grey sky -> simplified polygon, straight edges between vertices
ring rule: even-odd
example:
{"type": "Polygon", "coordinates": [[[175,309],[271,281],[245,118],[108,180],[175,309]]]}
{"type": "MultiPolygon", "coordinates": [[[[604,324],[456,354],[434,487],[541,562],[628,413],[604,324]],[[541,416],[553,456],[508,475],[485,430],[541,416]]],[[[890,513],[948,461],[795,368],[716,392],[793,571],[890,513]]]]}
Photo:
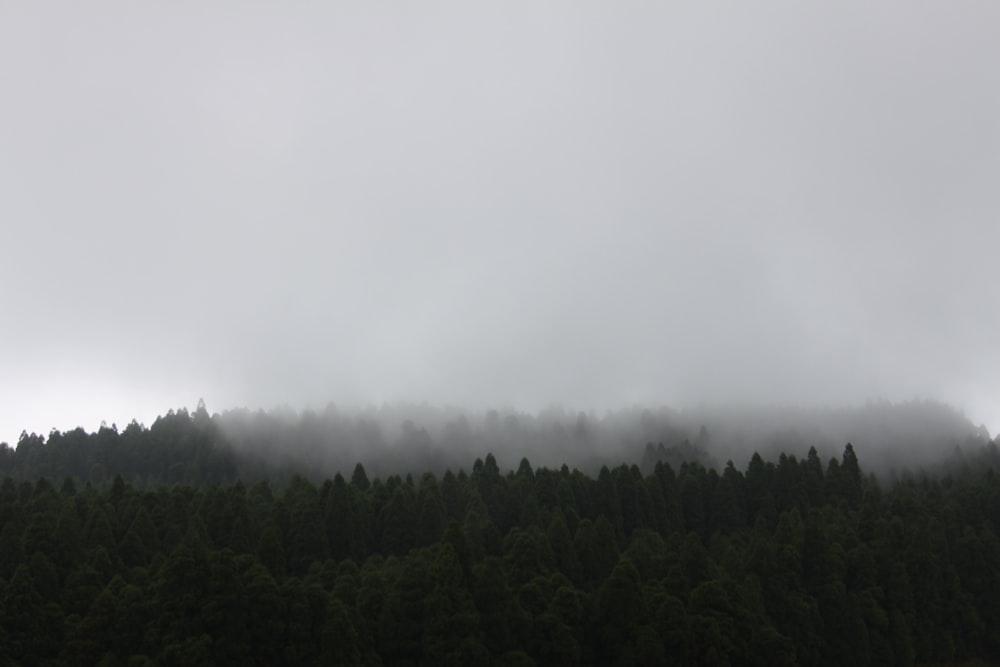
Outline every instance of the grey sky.
{"type": "Polygon", "coordinates": [[[1000,426],[1000,8],[997,2],[455,3],[6,2],[0,4],[0,439],[13,443],[19,433],[152,417],[203,397],[211,408],[423,400],[435,403],[534,409],[555,402],[582,409],[709,403],[853,404],[874,398],[948,400],[996,432],[1000,426]]]}

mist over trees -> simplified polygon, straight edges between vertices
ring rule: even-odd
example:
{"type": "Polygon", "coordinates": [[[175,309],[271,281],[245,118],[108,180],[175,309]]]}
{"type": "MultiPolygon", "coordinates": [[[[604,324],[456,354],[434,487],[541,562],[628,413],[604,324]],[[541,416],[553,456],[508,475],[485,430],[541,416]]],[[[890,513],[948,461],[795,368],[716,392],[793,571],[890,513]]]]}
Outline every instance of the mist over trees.
{"type": "Polygon", "coordinates": [[[978,423],[1000,430],[1000,186],[1000,2],[446,2],[170,3],[0,2],[0,314],[0,667],[377,666],[983,667],[1000,664],[1000,439],[978,423]],[[869,396],[937,398],[932,401],[850,403],[869,396]],[[176,409],[201,393],[213,403],[176,409]]]}
{"type": "Polygon", "coordinates": [[[379,474],[433,471],[462,467],[467,460],[493,452],[503,469],[513,469],[524,456],[540,465],[557,466],[566,463],[594,473],[602,465],[639,460],[648,445],[663,446],[664,456],[674,464],[695,460],[714,467],[729,461],[746,462],[755,451],[768,456],[814,446],[824,459],[838,455],[847,441],[865,449],[869,470],[883,475],[940,462],[958,449],[972,453],[990,442],[989,433],[946,404],[924,401],[903,403],[873,402],[861,407],[840,409],[708,408],[688,410],[635,408],[597,414],[554,408],[535,413],[511,410],[470,411],[415,404],[392,405],[358,410],[344,410],[332,405],[322,411],[227,411],[214,418],[221,432],[237,451],[249,452],[271,463],[295,462],[327,475],[347,470],[357,461],[379,474]]]}
{"type": "Polygon", "coordinates": [[[844,411],[698,412],[635,410],[597,416],[554,410],[535,415],[496,411],[478,414],[413,405],[354,412],[233,411],[212,415],[205,409],[170,411],[152,424],[23,435],[15,448],[0,446],[0,665],[262,665],[285,664],[410,665],[913,665],[1000,658],[1000,477],[1000,446],[958,413],[941,404],[879,404],[844,411]],[[869,449],[879,461],[911,465],[877,475],[866,462],[869,449]],[[847,432],[860,435],[869,444],[819,448],[847,432]],[[717,461],[731,452],[745,454],[740,463],[717,461]]]}
{"type": "Polygon", "coordinates": [[[351,410],[330,406],[323,411],[280,409],[269,411],[230,410],[210,415],[203,404],[191,413],[183,409],[163,415],[147,428],[134,422],[123,428],[104,426],[92,434],[80,429],[43,436],[24,434],[15,448],[0,446],[0,474],[99,481],[117,474],[139,482],[192,483],[287,478],[296,473],[317,481],[350,471],[360,462],[372,475],[414,474],[467,468],[470,461],[492,452],[502,470],[515,469],[522,457],[538,465],[557,467],[565,463],[594,475],[601,466],[635,461],[648,471],[660,460],[675,465],[696,461],[717,470],[730,460],[742,466],[756,451],[767,458],[814,447],[823,461],[835,456],[848,441],[864,451],[868,470],[886,479],[948,460],[958,464],[963,456],[976,456],[990,441],[988,433],[948,406],[932,402],[892,403],[882,402],[851,409],[706,409],[679,411],[667,408],[625,410],[598,415],[553,408],[536,414],[506,410],[477,412],[420,405],[400,405],[351,410]]]}
{"type": "MultiPolygon", "coordinates": [[[[0,664],[77,665],[271,665],[275,664],[452,665],[907,665],[999,658],[1000,487],[996,446],[958,476],[905,478],[886,489],[866,470],[851,444],[825,464],[814,448],[768,460],[755,453],[745,467],[727,464],[721,472],[696,462],[655,464],[647,473],[633,465],[601,466],[593,476],[569,467],[536,467],[526,459],[505,474],[491,454],[472,462],[468,471],[374,477],[361,465],[318,484],[295,474],[279,489],[266,481],[217,483],[212,477],[228,475],[224,457],[216,458],[203,437],[215,424],[202,412],[167,416],[149,431],[127,429],[122,438],[148,434],[137,450],[154,455],[177,448],[198,463],[166,474],[204,474],[198,483],[138,488],[117,475],[100,483],[3,478],[0,488],[0,664]]],[[[118,447],[104,463],[113,467],[136,466],[127,447],[118,447]]],[[[30,460],[43,448],[69,446],[60,437],[45,445],[20,442],[30,460]]],[[[103,429],[83,444],[104,447],[113,440],[114,429],[103,429]]]]}

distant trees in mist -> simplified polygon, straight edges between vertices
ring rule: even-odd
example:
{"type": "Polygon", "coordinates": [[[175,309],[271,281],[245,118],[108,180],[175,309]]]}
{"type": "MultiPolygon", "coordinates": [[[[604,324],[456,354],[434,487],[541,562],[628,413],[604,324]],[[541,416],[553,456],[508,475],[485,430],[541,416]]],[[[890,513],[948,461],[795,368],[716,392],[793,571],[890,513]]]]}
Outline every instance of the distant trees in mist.
{"type": "Polygon", "coordinates": [[[965,457],[975,459],[989,443],[989,435],[949,407],[934,403],[875,404],[848,410],[625,410],[599,416],[553,409],[536,414],[493,411],[478,413],[411,405],[344,411],[332,407],[320,412],[233,410],[211,416],[202,404],[194,411],[170,411],[147,428],[134,422],[123,429],[104,426],[91,434],[81,429],[44,435],[24,434],[14,448],[0,445],[0,473],[24,478],[45,477],[101,481],[117,474],[139,483],[220,483],[237,479],[287,481],[294,474],[306,475],[314,481],[350,472],[359,461],[371,475],[441,473],[466,467],[469,461],[493,451],[502,469],[512,469],[523,457],[546,467],[567,463],[593,475],[602,466],[636,461],[647,472],[660,460],[674,465],[696,461],[716,470],[727,460],[745,464],[755,451],[767,457],[814,447],[824,459],[835,456],[847,441],[864,449],[869,468],[886,480],[926,466],[939,467],[944,459],[960,466],[965,457]]]}

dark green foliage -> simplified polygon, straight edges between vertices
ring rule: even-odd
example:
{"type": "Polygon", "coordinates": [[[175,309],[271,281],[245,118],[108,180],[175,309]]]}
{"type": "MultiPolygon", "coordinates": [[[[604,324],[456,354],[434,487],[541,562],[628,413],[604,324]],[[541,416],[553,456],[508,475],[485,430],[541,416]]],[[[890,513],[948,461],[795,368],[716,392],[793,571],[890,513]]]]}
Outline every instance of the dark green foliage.
{"type": "Polygon", "coordinates": [[[0,663],[65,665],[314,664],[373,665],[553,664],[906,665],[1000,659],[1000,538],[1000,481],[991,469],[938,479],[910,477],[885,490],[863,474],[852,446],[824,467],[813,449],[802,459],[782,454],[775,464],[755,455],[744,473],[730,463],[720,472],[695,462],[657,463],[645,478],[635,466],[604,467],[595,479],[578,471],[533,469],[525,458],[514,473],[502,474],[493,455],[475,463],[473,472],[370,480],[359,465],[348,483],[341,475],[321,484],[293,475],[283,486],[206,483],[227,477],[224,462],[211,454],[211,422],[196,416],[159,421],[155,428],[54,435],[48,445],[26,436],[13,454],[20,466],[38,465],[45,448],[54,446],[67,473],[91,459],[72,448],[98,446],[106,480],[93,485],[5,479],[0,485],[0,663]],[[147,490],[107,471],[142,465],[131,448],[148,447],[151,457],[166,446],[191,449],[209,469],[203,477],[181,469],[180,478],[203,483],[147,490]]]}
{"type": "Polygon", "coordinates": [[[356,464],[351,480],[352,484],[362,491],[367,491],[370,486],[370,482],[364,468],[360,462],[356,464]]]}

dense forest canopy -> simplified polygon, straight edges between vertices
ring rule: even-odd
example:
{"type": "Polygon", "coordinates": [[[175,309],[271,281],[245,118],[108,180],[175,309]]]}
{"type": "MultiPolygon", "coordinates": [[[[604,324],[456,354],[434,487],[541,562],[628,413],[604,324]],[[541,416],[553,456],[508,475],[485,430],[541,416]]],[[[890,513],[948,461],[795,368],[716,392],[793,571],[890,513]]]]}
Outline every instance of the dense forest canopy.
{"type": "MultiPolygon", "coordinates": [[[[684,448],[642,447],[631,462],[599,466],[591,473],[567,466],[535,466],[527,457],[507,469],[490,453],[443,472],[375,474],[360,462],[321,481],[247,454],[224,435],[225,417],[202,409],[167,414],[147,429],[139,425],[22,437],[16,449],[3,449],[0,497],[0,664],[75,665],[222,665],[327,664],[362,665],[598,665],[910,665],[1000,659],[1000,459],[996,443],[983,443],[948,465],[882,483],[862,465],[852,444],[826,459],[812,445],[770,456],[751,453],[745,466],[668,460],[689,453],[702,457],[707,428],[684,448]]],[[[282,417],[239,414],[251,418],[288,428],[282,417]]]]}
{"type": "Polygon", "coordinates": [[[141,491],[118,477],[99,485],[5,480],[0,485],[0,619],[0,659],[17,664],[62,665],[321,664],[426,665],[457,664],[905,665],[980,657],[1000,659],[1000,576],[1000,483],[992,466],[967,471],[961,478],[902,480],[887,492],[863,472],[852,446],[824,465],[814,450],[768,462],[755,455],[745,470],[659,463],[646,476],[635,466],[602,467],[595,478],[576,470],[535,468],[525,459],[514,473],[502,474],[493,455],[475,461],[470,472],[371,479],[362,466],[317,485],[296,475],[280,494],[268,482],[168,486],[141,491]]]}

